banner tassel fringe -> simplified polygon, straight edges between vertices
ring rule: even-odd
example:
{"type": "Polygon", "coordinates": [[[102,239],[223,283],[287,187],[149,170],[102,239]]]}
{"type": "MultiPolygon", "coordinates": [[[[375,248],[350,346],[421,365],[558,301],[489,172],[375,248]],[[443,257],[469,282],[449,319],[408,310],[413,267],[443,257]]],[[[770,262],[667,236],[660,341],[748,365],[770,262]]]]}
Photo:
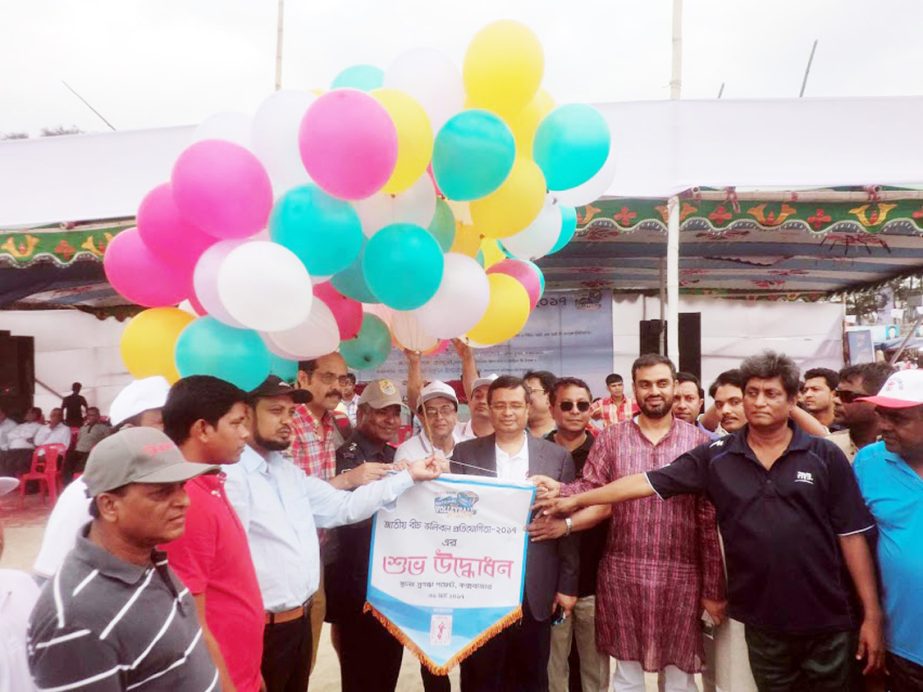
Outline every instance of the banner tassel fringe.
{"type": "Polygon", "coordinates": [[[522,619],[522,609],[519,605],[512,611],[483,632],[443,665],[437,665],[406,635],[372,605],[366,602],[363,608],[363,612],[370,612],[382,625],[393,636],[412,652],[425,667],[434,675],[446,675],[466,658],[476,651],[488,641],[510,626],[522,619]]]}

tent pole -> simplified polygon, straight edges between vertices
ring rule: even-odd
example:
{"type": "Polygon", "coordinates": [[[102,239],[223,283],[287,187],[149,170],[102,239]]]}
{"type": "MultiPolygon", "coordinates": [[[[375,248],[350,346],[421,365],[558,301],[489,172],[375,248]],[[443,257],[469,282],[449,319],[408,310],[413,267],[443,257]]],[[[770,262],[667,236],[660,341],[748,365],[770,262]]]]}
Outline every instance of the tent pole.
{"type": "Polygon", "coordinates": [[[673,0],[672,35],[672,72],[670,84],[670,96],[671,100],[677,100],[681,98],[682,78],[682,22],[683,0],[673,0]]]}
{"type": "Polygon", "coordinates": [[[659,258],[659,276],[660,280],[659,297],[659,320],[658,353],[661,355],[667,355],[666,328],[666,290],[665,267],[665,257],[659,258]]]}
{"type": "Polygon", "coordinates": [[[666,285],[668,310],[667,325],[667,352],[678,368],[679,364],[679,256],[680,206],[678,197],[673,196],[668,201],[667,267],[666,285]]]}
{"type": "Polygon", "coordinates": [[[282,67],[283,45],[284,23],[284,0],[278,0],[277,37],[275,68],[275,90],[278,91],[282,88],[282,67]]]}

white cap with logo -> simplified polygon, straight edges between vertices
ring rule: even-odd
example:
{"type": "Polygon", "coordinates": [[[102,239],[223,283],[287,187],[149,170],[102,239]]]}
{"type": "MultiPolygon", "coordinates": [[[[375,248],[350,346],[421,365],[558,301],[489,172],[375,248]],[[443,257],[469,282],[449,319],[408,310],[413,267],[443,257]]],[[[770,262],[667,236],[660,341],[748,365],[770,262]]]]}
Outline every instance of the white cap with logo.
{"type": "Polygon", "coordinates": [[[421,389],[419,402],[419,406],[432,399],[437,398],[446,398],[453,402],[457,408],[459,404],[455,390],[449,385],[443,381],[433,380],[421,389]]]}
{"type": "Polygon", "coordinates": [[[165,405],[170,386],[167,380],[161,376],[153,376],[133,381],[123,388],[111,403],[109,414],[110,422],[113,426],[117,426],[127,420],[147,410],[160,409],[165,405]]]}
{"type": "Polygon", "coordinates": [[[494,382],[499,376],[496,374],[492,374],[485,377],[481,377],[475,380],[472,385],[471,390],[471,394],[480,387],[484,386],[488,386],[494,382]]]}
{"type": "Polygon", "coordinates": [[[864,401],[872,403],[883,408],[908,408],[923,405],[923,370],[911,369],[896,372],[889,377],[877,395],[857,398],[857,401],[864,401]]]}

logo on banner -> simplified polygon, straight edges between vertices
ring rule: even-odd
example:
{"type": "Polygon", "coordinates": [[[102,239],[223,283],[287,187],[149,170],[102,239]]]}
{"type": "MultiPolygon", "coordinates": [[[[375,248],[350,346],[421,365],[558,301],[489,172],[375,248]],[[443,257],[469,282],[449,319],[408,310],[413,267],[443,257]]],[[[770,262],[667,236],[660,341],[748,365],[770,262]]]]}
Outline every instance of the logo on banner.
{"type": "Polygon", "coordinates": [[[430,644],[434,646],[447,646],[451,643],[452,635],[452,616],[447,614],[432,614],[430,624],[430,644]]]}
{"type": "Polygon", "coordinates": [[[437,496],[434,500],[434,509],[436,514],[446,514],[454,516],[473,516],[478,513],[474,506],[480,499],[476,492],[469,491],[461,491],[457,492],[451,492],[437,496]]]}

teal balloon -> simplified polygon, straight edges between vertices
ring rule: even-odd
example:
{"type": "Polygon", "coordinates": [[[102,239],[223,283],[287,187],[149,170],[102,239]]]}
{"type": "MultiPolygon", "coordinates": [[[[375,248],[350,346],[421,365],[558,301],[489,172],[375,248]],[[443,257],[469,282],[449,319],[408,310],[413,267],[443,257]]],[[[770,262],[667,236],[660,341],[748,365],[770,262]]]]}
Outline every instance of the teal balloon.
{"type": "Polygon", "coordinates": [[[441,284],[444,268],[444,259],[440,245],[428,231],[417,225],[400,223],[386,226],[369,239],[363,252],[362,266],[366,284],[381,303],[398,310],[411,310],[420,307],[432,298],[441,284]]]}
{"type": "Polygon", "coordinates": [[[364,251],[364,246],[356,259],[345,269],[334,275],[331,279],[331,283],[338,292],[347,297],[363,303],[380,303],[368,286],[363,273],[362,262],[364,251]]]}
{"type": "Polygon", "coordinates": [[[439,188],[447,198],[460,201],[469,201],[483,197],[498,189],[510,174],[516,154],[515,140],[508,126],[496,115],[488,111],[475,109],[462,111],[448,120],[439,131],[435,139],[432,160],[432,170],[439,188]]]}
{"type": "Polygon", "coordinates": [[[272,240],[286,247],[299,257],[312,276],[329,276],[345,269],[357,259],[364,238],[360,218],[350,203],[332,197],[313,183],[291,189],[276,202],[269,219],[269,230],[272,240]]]}
{"type": "Polygon", "coordinates": [[[560,250],[571,241],[575,234],[577,223],[577,216],[575,207],[561,206],[562,223],[558,240],[555,245],[547,254],[552,254],[560,250]]]}
{"type": "Polygon", "coordinates": [[[371,65],[363,64],[360,64],[348,67],[342,71],[336,76],[331,85],[331,89],[344,88],[351,88],[367,92],[382,87],[384,79],[384,74],[381,69],[371,65]]]}
{"type": "Polygon", "coordinates": [[[275,375],[288,382],[293,383],[297,379],[298,363],[299,362],[285,359],[271,352],[270,353],[270,374],[275,375]]]}
{"type": "Polygon", "coordinates": [[[450,207],[442,198],[437,199],[436,211],[428,229],[439,244],[443,252],[448,252],[454,243],[456,228],[454,215],[450,207]]]}
{"type": "Polygon", "coordinates": [[[175,362],[181,376],[200,375],[210,375],[229,382],[246,391],[252,390],[262,383],[270,373],[271,364],[270,353],[257,332],[228,326],[210,316],[203,316],[188,324],[180,334],[175,347],[175,362]]]}
{"type": "Polygon", "coordinates": [[[486,261],[482,250],[478,250],[478,251],[474,258],[482,268],[485,268],[485,263],[486,261]]]}
{"type": "Polygon", "coordinates": [[[582,184],[591,179],[602,167],[608,158],[611,144],[609,127],[604,117],[593,107],[583,104],[571,104],[556,108],[542,120],[536,132],[533,144],[533,158],[544,174],[549,190],[565,190],[582,184]]]}
{"type": "Polygon", "coordinates": [[[355,338],[341,342],[339,351],[345,360],[348,367],[359,370],[366,370],[373,369],[384,363],[392,349],[392,341],[390,332],[387,325],[377,316],[366,313],[363,317],[362,325],[358,334],[355,338]]]}

